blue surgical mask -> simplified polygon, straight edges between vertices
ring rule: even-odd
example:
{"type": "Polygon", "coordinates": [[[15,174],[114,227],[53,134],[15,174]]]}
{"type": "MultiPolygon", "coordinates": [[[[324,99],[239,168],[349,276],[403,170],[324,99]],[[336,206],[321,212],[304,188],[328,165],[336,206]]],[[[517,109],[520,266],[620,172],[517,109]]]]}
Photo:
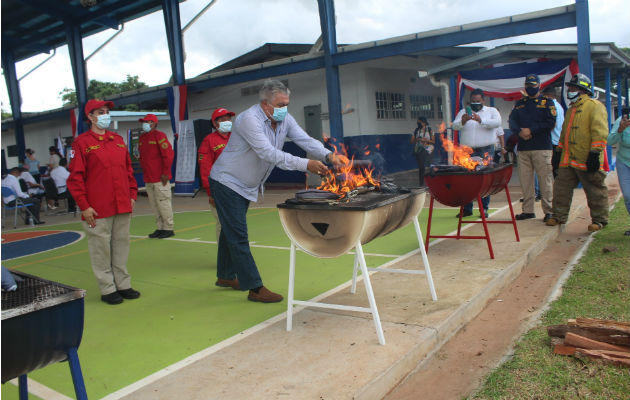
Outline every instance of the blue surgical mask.
{"type": "Polygon", "coordinates": [[[151,127],[150,123],[144,122],[142,125],[142,130],[145,132],[149,132],[151,131],[151,127]]]}
{"type": "Polygon", "coordinates": [[[111,123],[111,118],[110,114],[102,114],[97,117],[97,121],[96,125],[101,129],[105,129],[109,127],[111,123]]]}
{"type": "Polygon", "coordinates": [[[232,128],[232,122],[230,121],[223,121],[219,123],[219,127],[218,130],[223,133],[226,133],[231,132],[232,128]]]}
{"type": "Polygon", "coordinates": [[[580,93],[577,91],[568,91],[567,94],[567,98],[572,102],[576,100],[579,96],[580,93]]]}
{"type": "Polygon", "coordinates": [[[285,106],[284,107],[274,108],[274,111],[272,117],[274,120],[279,122],[284,120],[288,112],[288,108],[289,107],[285,106]]]}

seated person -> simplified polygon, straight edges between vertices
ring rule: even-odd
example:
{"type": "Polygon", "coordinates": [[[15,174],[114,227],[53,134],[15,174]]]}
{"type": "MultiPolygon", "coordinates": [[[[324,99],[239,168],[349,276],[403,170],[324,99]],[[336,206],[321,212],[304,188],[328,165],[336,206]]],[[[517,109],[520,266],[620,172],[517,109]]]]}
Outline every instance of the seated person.
{"type": "Polygon", "coordinates": [[[66,168],[67,162],[65,158],[59,160],[59,165],[51,170],[50,175],[51,179],[54,181],[57,188],[58,196],[60,198],[64,198],[68,200],[68,212],[76,212],[76,203],[70,193],[67,189],[66,182],[70,174],[66,168]]]}
{"type": "Polygon", "coordinates": [[[42,197],[44,197],[45,190],[43,185],[38,183],[32,174],[30,173],[26,167],[22,167],[20,177],[26,184],[28,188],[27,192],[30,196],[35,197],[41,200],[42,197]]]}
{"type": "MultiPolygon", "coordinates": [[[[11,188],[17,195],[35,218],[34,223],[37,224],[43,224],[44,222],[39,220],[40,212],[40,200],[36,198],[30,197],[22,191],[18,179],[21,173],[19,167],[15,167],[10,170],[8,175],[2,180],[2,186],[11,188]]],[[[9,206],[15,206],[16,202],[16,196],[14,195],[3,197],[3,202],[9,206]]],[[[24,214],[25,223],[28,224],[29,213],[24,214]]]]}

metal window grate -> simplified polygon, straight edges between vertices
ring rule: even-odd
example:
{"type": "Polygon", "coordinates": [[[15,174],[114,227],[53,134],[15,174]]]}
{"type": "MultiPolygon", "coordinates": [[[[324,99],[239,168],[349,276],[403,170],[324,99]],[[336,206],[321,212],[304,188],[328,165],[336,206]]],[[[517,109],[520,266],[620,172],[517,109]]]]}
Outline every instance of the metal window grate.
{"type": "Polygon", "coordinates": [[[375,92],[376,108],[377,119],[406,119],[406,111],[405,96],[403,93],[381,92],[375,92]]]}

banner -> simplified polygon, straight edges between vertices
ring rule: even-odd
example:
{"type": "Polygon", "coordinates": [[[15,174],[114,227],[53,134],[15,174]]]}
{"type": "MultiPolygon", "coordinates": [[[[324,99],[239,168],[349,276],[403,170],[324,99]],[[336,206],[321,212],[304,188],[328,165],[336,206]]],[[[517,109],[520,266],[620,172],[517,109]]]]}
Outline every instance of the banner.
{"type": "MultiPolygon", "coordinates": [[[[512,101],[521,98],[526,75],[532,73],[538,74],[541,82],[541,89],[551,84],[559,78],[563,78],[563,83],[569,81],[574,74],[578,72],[578,66],[576,61],[571,59],[552,60],[540,59],[531,59],[529,60],[512,63],[495,64],[485,68],[460,72],[457,79],[456,106],[455,115],[462,108],[465,90],[482,89],[487,96],[502,98],[508,101],[512,101]]],[[[562,87],[563,108],[569,108],[563,84],[562,87]]]]}
{"type": "Polygon", "coordinates": [[[170,119],[172,127],[173,133],[179,133],[178,129],[180,120],[181,121],[187,120],[187,85],[178,85],[180,86],[167,87],[166,89],[170,119]]]}
{"type": "Polygon", "coordinates": [[[78,125],[78,119],[80,114],[78,108],[73,108],[75,109],[70,109],[70,115],[71,129],[73,138],[76,137],[77,133],[78,125]]]}
{"type": "Polygon", "coordinates": [[[194,196],[195,173],[197,158],[197,149],[195,139],[194,125],[192,120],[184,120],[180,122],[177,130],[178,134],[176,153],[175,187],[174,194],[184,196],[194,196]]]}

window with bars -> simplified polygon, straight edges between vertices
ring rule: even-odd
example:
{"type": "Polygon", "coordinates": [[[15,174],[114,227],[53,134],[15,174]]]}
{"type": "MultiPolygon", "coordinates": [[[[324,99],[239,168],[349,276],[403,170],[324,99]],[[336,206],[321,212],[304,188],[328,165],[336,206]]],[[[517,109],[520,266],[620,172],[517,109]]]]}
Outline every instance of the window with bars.
{"type": "Polygon", "coordinates": [[[375,92],[377,119],[406,119],[406,112],[405,95],[402,93],[382,92],[375,92]]]}
{"type": "Polygon", "coordinates": [[[438,96],[437,99],[437,106],[438,120],[443,120],[444,116],[444,112],[443,107],[444,107],[441,96],[438,96]]]}
{"type": "Polygon", "coordinates": [[[410,95],[410,110],[412,119],[416,119],[419,117],[424,117],[428,119],[432,119],[435,118],[435,111],[433,99],[433,96],[410,95]]]}

